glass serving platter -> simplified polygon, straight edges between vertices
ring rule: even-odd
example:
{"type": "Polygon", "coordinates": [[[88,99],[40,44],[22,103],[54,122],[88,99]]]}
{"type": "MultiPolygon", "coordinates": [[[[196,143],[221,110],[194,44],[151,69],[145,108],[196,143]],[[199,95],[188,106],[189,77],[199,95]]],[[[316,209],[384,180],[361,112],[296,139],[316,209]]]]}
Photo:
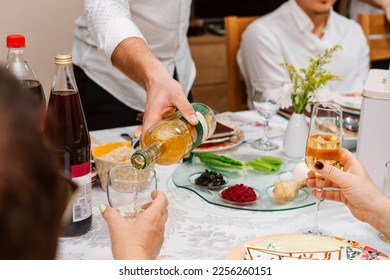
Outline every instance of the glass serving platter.
{"type": "Polygon", "coordinates": [[[311,193],[311,189],[306,187],[301,189],[296,197],[292,200],[285,203],[276,203],[273,197],[273,184],[278,181],[292,179],[291,170],[296,163],[284,163],[280,171],[273,173],[269,173],[251,170],[243,171],[239,171],[233,170],[230,174],[227,172],[222,173],[228,183],[219,187],[214,187],[210,188],[196,185],[194,179],[207,169],[211,169],[201,163],[191,163],[187,162],[179,165],[172,175],[173,182],[177,187],[189,190],[195,193],[208,203],[225,207],[239,209],[254,211],[281,211],[295,209],[309,206],[316,204],[316,198],[311,193]],[[246,204],[231,203],[221,198],[220,191],[225,188],[237,184],[244,184],[248,186],[253,187],[260,197],[254,203],[246,204]]]}

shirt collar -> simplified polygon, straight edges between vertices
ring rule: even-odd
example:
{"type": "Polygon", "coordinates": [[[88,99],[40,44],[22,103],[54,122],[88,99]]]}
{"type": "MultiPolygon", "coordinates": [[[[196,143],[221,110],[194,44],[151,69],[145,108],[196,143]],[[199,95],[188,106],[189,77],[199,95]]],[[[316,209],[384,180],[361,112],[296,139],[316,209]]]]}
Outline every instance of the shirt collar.
{"type": "MultiPolygon", "coordinates": [[[[307,30],[311,32],[314,28],[314,24],[313,23],[309,17],[301,8],[296,2],[296,0],[290,0],[289,2],[291,14],[298,27],[301,32],[307,30]]],[[[332,10],[328,18],[326,26],[324,30],[325,34],[332,26],[332,20],[334,11],[332,10]]]]}

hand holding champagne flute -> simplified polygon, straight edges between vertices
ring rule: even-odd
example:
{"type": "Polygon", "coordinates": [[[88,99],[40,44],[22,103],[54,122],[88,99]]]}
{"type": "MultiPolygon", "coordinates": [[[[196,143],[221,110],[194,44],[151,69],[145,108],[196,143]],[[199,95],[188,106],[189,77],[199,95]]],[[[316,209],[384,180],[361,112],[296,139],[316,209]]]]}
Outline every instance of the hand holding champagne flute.
{"type": "MultiPolygon", "coordinates": [[[[342,168],[341,159],[342,133],[342,111],[340,106],[332,103],[319,103],[314,105],[311,117],[309,132],[306,147],[306,153],[305,162],[309,169],[315,171],[314,165],[318,161],[325,162],[335,167],[340,169],[342,168]]],[[[315,218],[313,227],[309,229],[304,229],[300,232],[316,235],[331,235],[325,231],[318,228],[318,215],[319,205],[321,197],[317,198],[315,218]]],[[[317,193],[321,193],[324,186],[324,179],[320,174],[316,174],[316,187],[317,193]]]]}

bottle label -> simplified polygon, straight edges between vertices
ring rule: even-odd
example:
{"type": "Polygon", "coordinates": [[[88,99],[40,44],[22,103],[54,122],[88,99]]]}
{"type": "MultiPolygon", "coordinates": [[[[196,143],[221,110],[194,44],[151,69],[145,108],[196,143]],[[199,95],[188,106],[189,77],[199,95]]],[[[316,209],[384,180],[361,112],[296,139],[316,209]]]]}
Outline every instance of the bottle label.
{"type": "Polygon", "coordinates": [[[197,132],[197,138],[195,142],[193,143],[192,148],[193,149],[194,149],[200,145],[201,143],[207,139],[209,133],[208,132],[208,126],[206,121],[204,117],[201,113],[197,111],[196,114],[199,121],[197,125],[194,126],[197,132]]]}
{"type": "Polygon", "coordinates": [[[80,189],[78,195],[75,199],[73,203],[73,222],[76,222],[84,220],[92,215],[92,199],[91,176],[91,165],[90,160],[86,162],[81,164],[71,166],[72,181],[78,185],[80,189]]]}
{"type": "Polygon", "coordinates": [[[208,112],[205,107],[199,104],[195,103],[191,104],[196,112],[197,117],[199,121],[197,125],[194,126],[197,133],[197,138],[194,142],[192,146],[192,150],[199,146],[202,142],[206,140],[209,135],[209,129],[208,125],[204,116],[209,113],[208,112]]]}

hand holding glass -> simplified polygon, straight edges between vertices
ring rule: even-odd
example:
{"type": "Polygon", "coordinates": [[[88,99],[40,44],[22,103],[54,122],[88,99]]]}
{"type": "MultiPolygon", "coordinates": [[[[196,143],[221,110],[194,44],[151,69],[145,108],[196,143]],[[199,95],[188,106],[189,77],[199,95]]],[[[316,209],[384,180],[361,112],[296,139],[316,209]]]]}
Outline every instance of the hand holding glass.
{"type": "Polygon", "coordinates": [[[110,206],[117,209],[120,213],[120,214],[126,218],[131,218],[136,217],[139,213],[143,211],[142,205],[151,201],[151,192],[157,189],[157,183],[155,171],[150,167],[140,170],[135,168],[131,165],[124,165],[111,168],[108,173],[107,182],[107,195],[110,206]]]}
{"type": "Polygon", "coordinates": [[[270,120],[279,110],[279,106],[277,100],[279,97],[280,91],[283,84],[282,82],[271,80],[256,80],[252,82],[252,102],[254,107],[259,114],[263,117],[264,121],[264,133],[263,137],[251,143],[251,147],[261,150],[274,150],[278,148],[278,145],[270,141],[267,134],[270,120]]]}
{"type": "MultiPolygon", "coordinates": [[[[342,130],[342,111],[339,105],[331,103],[318,103],[320,104],[315,104],[312,112],[308,137],[306,147],[306,153],[305,162],[309,169],[315,172],[315,164],[318,160],[329,164],[340,169],[342,168],[341,162],[342,130]]],[[[315,218],[314,224],[312,228],[300,230],[304,233],[316,235],[331,235],[331,234],[318,228],[318,215],[320,200],[322,198],[317,198],[315,218]]],[[[324,179],[320,174],[316,173],[316,190],[320,195],[324,187],[324,179]]]]}

